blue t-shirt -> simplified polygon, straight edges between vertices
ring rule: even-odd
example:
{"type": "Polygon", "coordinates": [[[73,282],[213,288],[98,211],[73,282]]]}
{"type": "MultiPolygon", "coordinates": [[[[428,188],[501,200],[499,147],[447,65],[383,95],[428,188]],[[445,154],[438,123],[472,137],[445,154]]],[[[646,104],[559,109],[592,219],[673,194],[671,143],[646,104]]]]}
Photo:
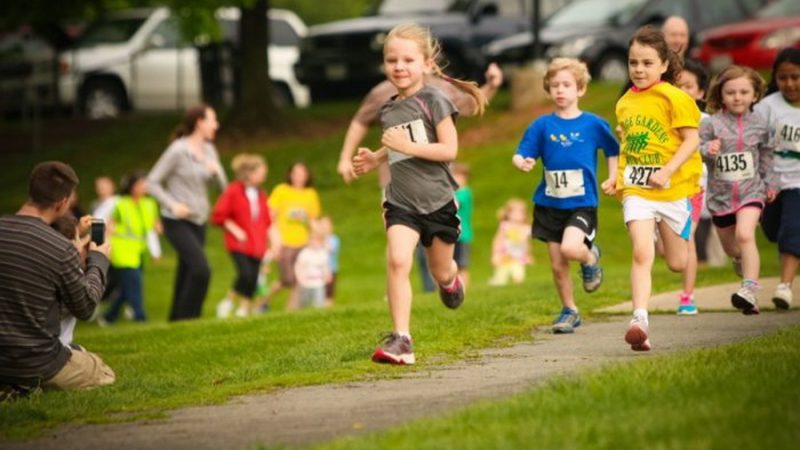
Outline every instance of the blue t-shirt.
{"type": "Polygon", "coordinates": [[[578,117],[571,119],[563,119],[553,113],[539,118],[528,127],[518,147],[517,154],[527,158],[541,158],[543,165],[543,177],[533,197],[533,202],[538,205],[558,209],[572,209],[586,207],[598,207],[597,170],[597,150],[602,148],[606,157],[619,155],[619,146],[607,121],[594,114],[583,111],[578,117]]]}

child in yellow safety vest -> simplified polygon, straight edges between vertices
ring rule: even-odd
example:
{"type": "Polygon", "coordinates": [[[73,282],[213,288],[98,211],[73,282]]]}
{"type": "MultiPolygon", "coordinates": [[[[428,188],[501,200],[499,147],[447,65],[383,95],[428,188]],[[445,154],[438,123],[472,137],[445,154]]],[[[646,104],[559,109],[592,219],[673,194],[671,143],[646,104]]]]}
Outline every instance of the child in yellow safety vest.
{"type": "Polygon", "coordinates": [[[146,171],[135,171],[123,177],[121,185],[122,194],[118,200],[111,215],[110,233],[111,247],[110,262],[120,287],[119,295],[115,297],[103,317],[107,323],[115,322],[123,305],[126,301],[133,311],[133,319],[137,321],[145,321],[146,317],[143,305],[142,290],[142,271],[145,253],[150,249],[156,259],[160,254],[160,247],[152,248],[158,241],[153,238],[159,219],[157,202],[146,195],[146,171]]]}

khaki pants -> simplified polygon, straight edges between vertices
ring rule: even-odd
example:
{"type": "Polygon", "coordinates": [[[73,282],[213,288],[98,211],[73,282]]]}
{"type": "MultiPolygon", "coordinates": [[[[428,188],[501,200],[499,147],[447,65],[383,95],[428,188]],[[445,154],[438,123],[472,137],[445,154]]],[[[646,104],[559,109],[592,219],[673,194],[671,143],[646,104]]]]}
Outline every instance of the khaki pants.
{"type": "Polygon", "coordinates": [[[72,350],[72,355],[63,368],[53,377],[45,382],[45,386],[52,387],[64,390],[77,390],[86,389],[113,384],[115,380],[115,375],[112,369],[105,364],[99,356],[91,352],[72,350]]]}

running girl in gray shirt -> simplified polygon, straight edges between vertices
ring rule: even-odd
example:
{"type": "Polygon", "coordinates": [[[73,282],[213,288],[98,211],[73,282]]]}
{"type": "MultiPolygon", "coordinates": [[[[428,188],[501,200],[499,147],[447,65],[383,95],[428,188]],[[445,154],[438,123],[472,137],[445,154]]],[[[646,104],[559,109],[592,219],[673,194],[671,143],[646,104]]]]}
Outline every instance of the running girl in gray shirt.
{"type": "Polygon", "coordinates": [[[475,83],[451,79],[443,75],[437,61],[441,49],[428,30],[415,24],[396,25],[384,41],[384,68],[388,79],[399,93],[382,107],[380,115],[383,128],[382,147],[374,152],[366,148],[359,148],[354,160],[354,172],[359,175],[369,172],[386,160],[390,164],[391,181],[386,188],[386,198],[383,206],[387,235],[388,297],[394,328],[393,332],[373,354],[372,360],[380,363],[415,364],[410,328],[412,294],[409,276],[417,243],[421,241],[424,246],[432,276],[439,284],[440,297],[447,308],[456,309],[464,300],[464,291],[453,256],[454,246],[461,231],[453,192],[458,188],[448,164],[456,158],[458,147],[454,120],[458,112],[451,102],[436,88],[425,85],[424,77],[427,72],[443,78],[473,97],[481,114],[486,104],[485,97],[475,83]]]}

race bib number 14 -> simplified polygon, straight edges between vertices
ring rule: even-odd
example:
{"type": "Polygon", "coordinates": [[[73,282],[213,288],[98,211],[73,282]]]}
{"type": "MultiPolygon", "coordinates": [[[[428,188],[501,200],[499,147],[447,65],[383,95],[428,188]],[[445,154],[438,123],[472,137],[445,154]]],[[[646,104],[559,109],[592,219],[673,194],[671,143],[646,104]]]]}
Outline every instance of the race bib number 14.
{"type": "MultiPolygon", "coordinates": [[[[392,129],[400,129],[405,132],[411,142],[418,143],[427,144],[428,140],[427,135],[423,121],[420,118],[412,121],[408,122],[392,127],[392,129]]],[[[411,156],[389,149],[389,164],[391,164],[407,159],[411,158],[411,156]]]]}
{"type": "Polygon", "coordinates": [[[545,195],[556,198],[566,198],[579,196],[583,196],[585,193],[584,179],[582,169],[574,170],[548,170],[544,173],[546,185],[545,195]]]}

